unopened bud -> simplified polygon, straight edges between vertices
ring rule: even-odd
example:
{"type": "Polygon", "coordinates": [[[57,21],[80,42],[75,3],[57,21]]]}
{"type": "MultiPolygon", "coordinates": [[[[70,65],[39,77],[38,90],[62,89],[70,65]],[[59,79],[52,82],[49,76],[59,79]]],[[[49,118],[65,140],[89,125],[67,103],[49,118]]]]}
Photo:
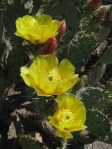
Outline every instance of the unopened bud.
{"type": "Polygon", "coordinates": [[[65,20],[61,20],[63,21],[60,21],[60,25],[58,37],[59,42],[62,42],[62,39],[65,33],[66,29],[66,24],[65,20]]]}
{"type": "Polygon", "coordinates": [[[61,36],[64,36],[66,29],[66,24],[65,20],[61,20],[63,21],[60,21],[60,27],[59,31],[61,36]]]}
{"type": "Polygon", "coordinates": [[[99,13],[98,12],[96,16],[98,19],[102,19],[104,17],[107,10],[106,7],[105,7],[101,8],[101,9],[99,13]]]}
{"type": "Polygon", "coordinates": [[[44,44],[44,46],[42,50],[41,49],[41,54],[55,54],[55,50],[57,46],[57,41],[55,37],[52,37],[48,39],[44,44]]]}
{"type": "Polygon", "coordinates": [[[93,8],[93,9],[97,9],[98,8],[102,5],[102,1],[100,0],[92,0],[89,4],[89,6],[93,8]]]}

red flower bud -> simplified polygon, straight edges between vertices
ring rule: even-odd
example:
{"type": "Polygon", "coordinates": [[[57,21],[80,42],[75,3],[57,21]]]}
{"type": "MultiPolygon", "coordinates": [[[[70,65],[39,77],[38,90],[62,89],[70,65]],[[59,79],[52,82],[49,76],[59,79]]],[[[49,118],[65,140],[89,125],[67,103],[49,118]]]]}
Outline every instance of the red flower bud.
{"type": "Polygon", "coordinates": [[[61,36],[64,36],[66,29],[66,24],[65,20],[61,20],[63,21],[60,21],[60,27],[59,31],[61,36]]]}
{"type": "Polygon", "coordinates": [[[63,21],[60,21],[60,26],[59,30],[58,37],[59,42],[62,42],[62,37],[64,36],[66,29],[66,24],[65,20],[61,20],[63,21]]]}
{"type": "Polygon", "coordinates": [[[107,10],[106,7],[102,7],[104,8],[101,8],[100,12],[95,16],[99,19],[102,19],[104,16],[107,10]]]}
{"type": "Polygon", "coordinates": [[[95,9],[99,8],[102,4],[102,0],[92,0],[89,4],[89,6],[95,9]]]}
{"type": "Polygon", "coordinates": [[[57,41],[55,37],[52,37],[48,39],[44,44],[44,46],[42,50],[41,49],[41,54],[55,54],[55,50],[57,46],[57,41]]]}

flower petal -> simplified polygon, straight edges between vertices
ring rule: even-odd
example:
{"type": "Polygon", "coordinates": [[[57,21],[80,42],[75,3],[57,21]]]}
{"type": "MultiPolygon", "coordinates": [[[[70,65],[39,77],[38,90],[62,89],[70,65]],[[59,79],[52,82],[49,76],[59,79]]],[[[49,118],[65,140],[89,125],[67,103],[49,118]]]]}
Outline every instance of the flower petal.
{"type": "Polygon", "coordinates": [[[52,70],[57,68],[58,64],[58,60],[56,56],[52,55],[44,55],[44,59],[47,61],[48,65],[48,71],[52,71],[52,70]]]}
{"type": "Polygon", "coordinates": [[[58,130],[55,132],[55,135],[63,138],[65,142],[67,139],[72,139],[73,137],[73,135],[71,133],[58,130]]]}
{"type": "Polygon", "coordinates": [[[65,93],[71,88],[73,87],[73,82],[71,82],[67,80],[64,80],[60,81],[58,86],[56,90],[56,95],[60,94],[65,93]]]}
{"type": "Polygon", "coordinates": [[[48,81],[44,88],[43,89],[46,94],[50,94],[54,93],[55,96],[56,89],[58,85],[58,83],[56,82],[48,81]]]}
{"type": "Polygon", "coordinates": [[[56,35],[59,29],[60,25],[59,21],[55,20],[52,20],[51,16],[42,14],[37,15],[39,16],[33,17],[29,15],[24,16],[21,18],[19,17],[16,21],[16,27],[17,31],[16,31],[15,35],[19,36],[29,41],[34,44],[41,44],[45,42],[50,38],[53,36],[57,36],[56,35]]]}
{"type": "MultiPolygon", "coordinates": [[[[29,86],[33,87],[36,91],[38,91],[37,93],[46,95],[47,96],[51,94],[51,95],[55,95],[64,94],[71,88],[74,86],[78,79],[78,75],[77,74],[75,75],[74,73],[73,77],[64,79],[60,76],[57,70],[58,68],[58,58],[54,55],[39,55],[39,56],[35,58],[33,62],[29,67],[30,68],[24,67],[25,69],[26,70],[22,71],[21,75],[25,81],[25,83],[29,86]],[[23,72],[25,71],[27,71],[27,72],[23,72]]],[[[64,74],[65,72],[63,68],[64,74]]]]}
{"type": "Polygon", "coordinates": [[[66,109],[70,108],[71,110],[71,107],[74,107],[76,100],[74,99],[76,99],[75,95],[71,93],[66,93],[68,94],[59,95],[56,100],[58,104],[58,107],[62,109],[65,109],[68,108],[66,109]]]}
{"type": "Polygon", "coordinates": [[[38,96],[48,96],[48,97],[52,95],[47,94],[41,90],[37,88],[35,88],[36,92],[37,92],[38,96]]]}
{"type": "Polygon", "coordinates": [[[58,72],[62,79],[69,79],[74,78],[74,74],[75,70],[74,66],[66,59],[63,59],[60,63],[58,68],[58,72]],[[66,69],[65,70],[65,68],[66,68],[66,69]]]}
{"type": "Polygon", "coordinates": [[[30,73],[27,67],[24,66],[23,68],[22,66],[20,72],[21,70],[21,74],[20,74],[27,85],[31,87],[36,87],[36,83],[34,78],[33,77],[30,73]]]}
{"type": "Polygon", "coordinates": [[[84,125],[86,118],[86,109],[83,103],[80,99],[78,99],[73,95],[75,94],[69,93],[61,95],[60,96],[59,94],[56,100],[58,105],[58,109],[57,110],[51,118],[50,121],[51,124],[57,128],[59,132],[58,136],[60,136],[64,138],[66,140],[67,137],[65,137],[67,133],[69,134],[70,132],[84,130],[82,129],[88,128],[84,125]],[[60,134],[60,131],[65,133],[60,134]]]}
{"type": "Polygon", "coordinates": [[[87,128],[87,126],[86,126],[81,123],[79,124],[77,124],[72,127],[66,128],[66,131],[71,132],[75,131],[79,131],[83,130],[87,128]]]}
{"type": "Polygon", "coordinates": [[[35,44],[39,38],[38,34],[36,33],[35,26],[36,22],[35,18],[32,17],[28,15],[24,16],[22,17],[24,18],[18,18],[16,21],[16,26],[17,30],[15,34],[16,35],[21,37],[25,39],[30,41],[35,44]]]}
{"type": "Polygon", "coordinates": [[[38,78],[38,84],[40,89],[45,92],[44,89],[47,84],[49,80],[48,79],[48,75],[46,73],[42,72],[40,72],[38,78]]]}

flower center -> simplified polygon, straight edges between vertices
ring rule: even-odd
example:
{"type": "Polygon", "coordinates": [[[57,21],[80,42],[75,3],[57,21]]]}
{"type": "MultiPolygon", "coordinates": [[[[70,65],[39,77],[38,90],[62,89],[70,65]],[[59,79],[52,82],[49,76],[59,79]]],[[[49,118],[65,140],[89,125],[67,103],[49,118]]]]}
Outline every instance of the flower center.
{"type": "Polygon", "coordinates": [[[49,80],[52,81],[53,79],[53,77],[51,76],[49,76],[49,80]]]}
{"type": "Polygon", "coordinates": [[[75,119],[75,115],[69,110],[71,109],[63,109],[63,110],[59,112],[61,113],[59,113],[61,117],[61,120],[65,122],[72,121],[75,119]]]}
{"type": "Polygon", "coordinates": [[[52,70],[54,71],[49,72],[49,80],[52,81],[60,81],[61,79],[60,75],[58,74],[56,70],[52,70]]]}

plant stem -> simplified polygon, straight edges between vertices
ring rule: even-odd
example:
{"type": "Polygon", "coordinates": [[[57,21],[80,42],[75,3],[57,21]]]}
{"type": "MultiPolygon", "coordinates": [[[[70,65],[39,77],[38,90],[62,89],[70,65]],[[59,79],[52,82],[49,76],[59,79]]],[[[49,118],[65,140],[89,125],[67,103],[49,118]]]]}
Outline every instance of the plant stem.
{"type": "Polygon", "coordinates": [[[68,142],[69,141],[65,141],[63,142],[62,143],[62,148],[60,149],[67,149],[66,146],[67,148],[68,142]]]}

